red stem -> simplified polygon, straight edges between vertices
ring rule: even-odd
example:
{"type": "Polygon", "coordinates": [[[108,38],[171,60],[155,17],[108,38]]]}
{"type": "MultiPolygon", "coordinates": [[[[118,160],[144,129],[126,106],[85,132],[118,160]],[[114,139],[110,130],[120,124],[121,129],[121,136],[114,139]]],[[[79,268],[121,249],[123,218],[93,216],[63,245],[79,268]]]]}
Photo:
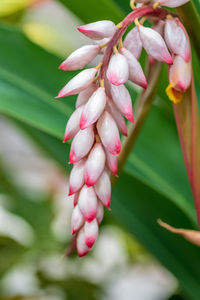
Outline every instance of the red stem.
{"type": "Polygon", "coordinates": [[[154,9],[153,7],[147,6],[146,7],[138,8],[133,11],[121,22],[122,26],[122,27],[118,29],[115,33],[113,37],[110,41],[107,47],[104,55],[103,62],[101,69],[100,76],[101,79],[104,79],[105,75],[110,59],[111,56],[113,52],[113,48],[118,42],[130,24],[131,25],[134,21],[135,19],[150,15],[158,18],[161,19],[165,18],[168,13],[170,13],[166,10],[161,8],[154,9]]]}

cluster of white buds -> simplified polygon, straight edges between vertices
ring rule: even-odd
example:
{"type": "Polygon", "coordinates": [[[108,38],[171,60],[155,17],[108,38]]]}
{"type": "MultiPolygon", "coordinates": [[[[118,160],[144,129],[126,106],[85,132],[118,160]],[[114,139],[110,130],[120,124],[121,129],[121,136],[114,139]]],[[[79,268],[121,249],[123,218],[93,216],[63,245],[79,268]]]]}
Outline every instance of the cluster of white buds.
{"type": "Polygon", "coordinates": [[[82,71],[72,79],[68,83],[59,93],[57,98],[65,97],[70,95],[79,94],[76,103],[76,109],[68,121],[65,132],[64,141],[72,140],[69,162],[74,164],[69,181],[69,195],[74,195],[74,209],[72,215],[72,233],[76,235],[76,245],[79,256],[84,256],[90,251],[98,236],[98,227],[103,218],[104,206],[110,208],[111,191],[110,172],[117,176],[117,157],[121,149],[120,132],[127,137],[127,127],[124,117],[134,124],[132,102],[128,89],[124,84],[129,80],[143,88],[147,89],[147,82],[141,66],[138,60],[143,47],[149,56],[149,60],[152,64],[157,60],[169,65],[169,77],[170,83],[167,89],[167,93],[172,101],[177,102],[181,101],[181,94],[189,87],[191,79],[190,46],[188,37],[182,24],[167,11],[156,6],[165,5],[172,7],[180,5],[188,1],[168,0],[152,1],[138,0],[139,6],[121,23],[116,26],[113,22],[105,20],[81,26],[77,29],[83,34],[93,40],[93,45],[84,46],[74,52],[61,64],[60,69],[67,71],[72,70],[82,69],[100,54],[104,57],[97,66],[82,71]],[[154,24],[152,28],[146,27],[137,19],[148,15],[154,24]],[[132,21],[137,25],[128,33],[122,42],[122,36],[132,21]]]}

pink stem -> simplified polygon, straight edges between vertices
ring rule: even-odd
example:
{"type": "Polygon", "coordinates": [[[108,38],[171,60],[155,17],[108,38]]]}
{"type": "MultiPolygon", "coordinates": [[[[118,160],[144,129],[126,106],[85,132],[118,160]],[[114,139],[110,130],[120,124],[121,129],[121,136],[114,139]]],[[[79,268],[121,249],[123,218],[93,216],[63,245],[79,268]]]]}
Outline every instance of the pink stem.
{"type": "Polygon", "coordinates": [[[107,47],[104,55],[102,67],[101,68],[100,77],[102,80],[105,76],[105,75],[110,59],[113,52],[113,48],[118,42],[130,24],[131,25],[134,21],[135,19],[150,15],[158,18],[161,19],[165,18],[168,13],[169,13],[167,10],[159,8],[155,9],[152,7],[145,6],[147,7],[138,8],[133,11],[121,22],[122,26],[122,27],[118,29],[115,33],[113,37],[110,41],[107,47]]]}

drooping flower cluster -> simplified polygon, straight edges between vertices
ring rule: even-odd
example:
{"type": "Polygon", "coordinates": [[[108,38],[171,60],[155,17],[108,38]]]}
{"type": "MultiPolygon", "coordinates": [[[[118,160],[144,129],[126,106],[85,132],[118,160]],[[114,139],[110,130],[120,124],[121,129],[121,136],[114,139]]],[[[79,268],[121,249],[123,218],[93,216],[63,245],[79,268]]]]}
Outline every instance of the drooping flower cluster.
{"type": "Polygon", "coordinates": [[[124,117],[134,124],[132,102],[128,89],[124,84],[129,80],[143,88],[147,89],[147,82],[141,66],[138,60],[143,47],[148,54],[150,63],[154,64],[156,59],[169,65],[169,85],[166,91],[170,99],[176,103],[181,101],[182,93],[189,87],[191,80],[191,59],[189,39],[185,30],[178,18],[172,16],[168,11],[157,6],[164,5],[174,7],[183,4],[188,1],[168,0],[152,1],[138,0],[135,10],[116,26],[112,21],[101,21],[81,26],[77,29],[83,34],[93,40],[93,45],[84,46],[74,52],[61,64],[60,69],[67,71],[72,70],[82,69],[99,55],[104,57],[98,65],[82,71],[72,79],[68,83],[59,93],[57,98],[65,97],[70,95],[79,94],[76,103],[76,109],[68,121],[65,132],[64,142],[73,139],[70,152],[70,161],[73,165],[69,181],[69,195],[74,195],[74,209],[72,215],[72,234],[76,234],[78,256],[84,256],[90,251],[98,236],[98,227],[103,218],[104,206],[110,208],[111,191],[110,172],[117,176],[117,157],[121,149],[119,131],[127,137],[127,128],[124,117]],[[152,28],[146,27],[137,19],[148,15],[153,24],[152,28]],[[122,37],[127,28],[133,21],[137,25],[128,33],[122,42],[122,37]]]}

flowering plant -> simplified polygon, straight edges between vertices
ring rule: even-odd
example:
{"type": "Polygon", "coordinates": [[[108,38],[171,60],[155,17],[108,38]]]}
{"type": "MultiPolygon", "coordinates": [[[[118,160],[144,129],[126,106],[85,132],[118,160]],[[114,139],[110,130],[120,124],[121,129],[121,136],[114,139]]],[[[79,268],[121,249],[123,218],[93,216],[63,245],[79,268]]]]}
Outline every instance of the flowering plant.
{"type": "MultiPolygon", "coordinates": [[[[78,30],[93,41],[93,45],[84,46],[74,52],[60,65],[60,69],[65,71],[81,69],[91,62],[100,53],[103,57],[96,67],[83,70],[72,79],[59,93],[57,99],[71,95],[79,94],[76,103],[76,109],[68,121],[65,132],[64,142],[73,138],[70,153],[70,163],[74,164],[70,177],[69,195],[74,195],[74,210],[72,216],[72,233],[76,235],[78,255],[83,257],[90,251],[98,236],[98,226],[101,222],[103,217],[103,205],[110,208],[111,189],[110,172],[117,176],[117,157],[121,152],[120,132],[127,137],[128,132],[124,117],[134,124],[134,120],[131,97],[125,84],[128,80],[146,90],[149,86],[141,66],[138,60],[143,47],[148,55],[148,62],[151,67],[159,61],[168,65],[169,83],[166,89],[167,96],[174,104],[175,115],[187,170],[194,196],[197,212],[198,220],[200,220],[200,174],[199,167],[195,165],[199,160],[199,140],[198,115],[196,102],[194,94],[191,100],[186,99],[189,88],[194,92],[192,86],[191,51],[189,37],[184,26],[177,15],[163,8],[163,5],[173,8],[185,4],[189,0],[179,0],[175,1],[167,0],[152,1],[146,0],[130,1],[133,11],[123,21],[116,25],[112,21],[106,20],[92,23],[78,27],[78,30]],[[189,101],[192,108],[192,118],[197,120],[191,124],[193,130],[189,135],[184,132],[184,128],[180,118],[189,115],[189,109],[182,117],[184,107],[189,101]],[[136,26],[129,32],[123,40],[123,36],[128,28],[133,22],[136,26]],[[147,18],[151,23],[153,27],[147,27],[143,25],[147,18]],[[190,149],[187,149],[187,142],[191,142],[190,149]],[[192,151],[191,158],[188,151],[192,151]]],[[[193,242],[200,244],[196,240],[196,233],[193,242]]],[[[127,152],[126,145],[123,150],[127,152]]]]}

